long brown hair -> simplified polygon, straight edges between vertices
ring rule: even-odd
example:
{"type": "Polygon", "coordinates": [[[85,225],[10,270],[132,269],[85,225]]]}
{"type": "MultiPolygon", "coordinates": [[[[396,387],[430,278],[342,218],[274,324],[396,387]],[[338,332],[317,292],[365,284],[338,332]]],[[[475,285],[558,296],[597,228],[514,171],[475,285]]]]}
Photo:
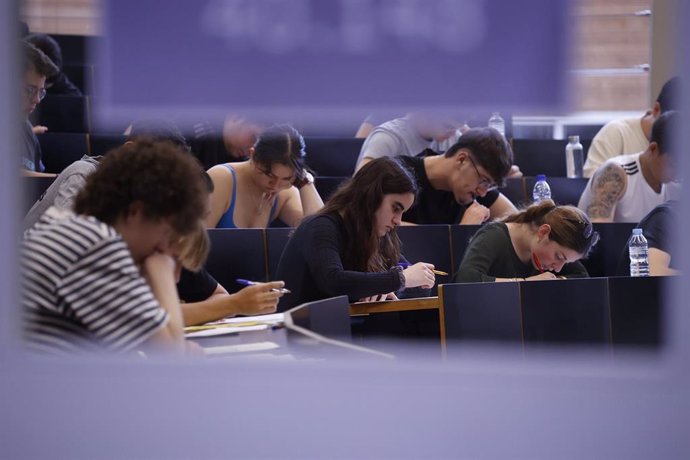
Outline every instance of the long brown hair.
{"type": "Polygon", "coordinates": [[[514,223],[531,224],[537,227],[547,223],[551,228],[549,239],[586,257],[599,239],[599,233],[593,230],[592,224],[586,214],[575,206],[558,206],[551,200],[543,200],[503,219],[507,223],[514,223]]]}
{"type": "Polygon", "coordinates": [[[345,224],[346,234],[344,245],[344,265],[349,269],[360,271],[377,272],[386,270],[398,263],[400,256],[400,241],[395,230],[380,238],[374,231],[375,214],[382,202],[385,195],[413,193],[416,197],[417,185],[412,173],[395,159],[384,157],[369,162],[358,171],[355,176],[347,181],[333,194],[318,214],[330,214],[337,213],[341,215],[345,224]]]}

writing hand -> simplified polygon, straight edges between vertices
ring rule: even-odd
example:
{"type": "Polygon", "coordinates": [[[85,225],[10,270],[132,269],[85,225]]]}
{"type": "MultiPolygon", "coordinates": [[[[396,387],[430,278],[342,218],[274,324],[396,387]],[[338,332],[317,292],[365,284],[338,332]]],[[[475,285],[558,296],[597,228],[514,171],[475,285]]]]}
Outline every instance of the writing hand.
{"type": "Polygon", "coordinates": [[[460,225],[478,225],[483,223],[490,218],[490,209],[475,201],[467,207],[460,222],[460,225]]]}

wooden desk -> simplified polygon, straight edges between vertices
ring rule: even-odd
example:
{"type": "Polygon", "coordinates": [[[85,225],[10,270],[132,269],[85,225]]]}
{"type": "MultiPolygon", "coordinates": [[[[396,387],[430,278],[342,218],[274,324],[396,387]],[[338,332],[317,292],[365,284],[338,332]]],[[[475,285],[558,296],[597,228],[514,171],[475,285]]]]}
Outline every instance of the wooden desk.
{"type": "MultiPolygon", "coordinates": [[[[440,311],[440,303],[438,297],[425,297],[421,298],[416,298],[370,302],[359,302],[350,304],[349,310],[350,316],[364,316],[372,314],[383,313],[412,311],[429,310],[433,310],[440,311]]],[[[442,347],[445,347],[445,339],[446,341],[444,326],[440,315],[440,338],[442,347]]]]}
{"type": "Polygon", "coordinates": [[[417,298],[371,302],[359,302],[350,304],[350,316],[367,315],[373,313],[395,312],[419,310],[439,310],[440,306],[439,297],[425,297],[423,298],[417,298]]]}

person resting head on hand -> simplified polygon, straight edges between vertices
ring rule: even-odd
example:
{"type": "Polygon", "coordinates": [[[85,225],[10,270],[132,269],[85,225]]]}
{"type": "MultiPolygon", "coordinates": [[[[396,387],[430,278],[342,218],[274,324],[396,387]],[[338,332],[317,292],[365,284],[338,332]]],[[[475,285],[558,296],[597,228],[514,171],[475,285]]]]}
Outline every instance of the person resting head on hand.
{"type": "Polygon", "coordinates": [[[289,226],[297,226],[303,217],[315,213],[324,205],[314,185],[314,180],[305,163],[306,153],[304,139],[296,129],[288,125],[274,125],[263,131],[249,152],[249,160],[241,162],[227,163],[211,167],[208,172],[214,182],[214,190],[211,201],[211,211],[206,222],[208,228],[267,228],[274,219],[279,219],[289,226]]]}

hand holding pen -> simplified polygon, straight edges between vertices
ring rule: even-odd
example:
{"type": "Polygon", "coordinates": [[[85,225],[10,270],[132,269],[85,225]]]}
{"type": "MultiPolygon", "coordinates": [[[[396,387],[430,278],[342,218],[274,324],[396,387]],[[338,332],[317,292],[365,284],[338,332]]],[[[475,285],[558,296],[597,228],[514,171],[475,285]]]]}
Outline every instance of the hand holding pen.
{"type": "Polygon", "coordinates": [[[398,265],[404,268],[403,273],[405,280],[405,288],[420,287],[425,289],[429,289],[433,287],[435,283],[435,274],[434,265],[432,264],[421,262],[412,265],[400,262],[398,265]]]}
{"type": "Polygon", "coordinates": [[[243,279],[236,279],[236,282],[243,285],[250,286],[266,284],[269,285],[274,284],[278,285],[271,287],[270,291],[279,293],[284,294],[291,293],[290,289],[283,288],[284,284],[282,281],[265,283],[260,283],[243,279]]]}
{"type": "Polygon", "coordinates": [[[474,201],[466,208],[459,225],[479,225],[487,221],[490,217],[490,210],[476,201],[474,201]]]}

